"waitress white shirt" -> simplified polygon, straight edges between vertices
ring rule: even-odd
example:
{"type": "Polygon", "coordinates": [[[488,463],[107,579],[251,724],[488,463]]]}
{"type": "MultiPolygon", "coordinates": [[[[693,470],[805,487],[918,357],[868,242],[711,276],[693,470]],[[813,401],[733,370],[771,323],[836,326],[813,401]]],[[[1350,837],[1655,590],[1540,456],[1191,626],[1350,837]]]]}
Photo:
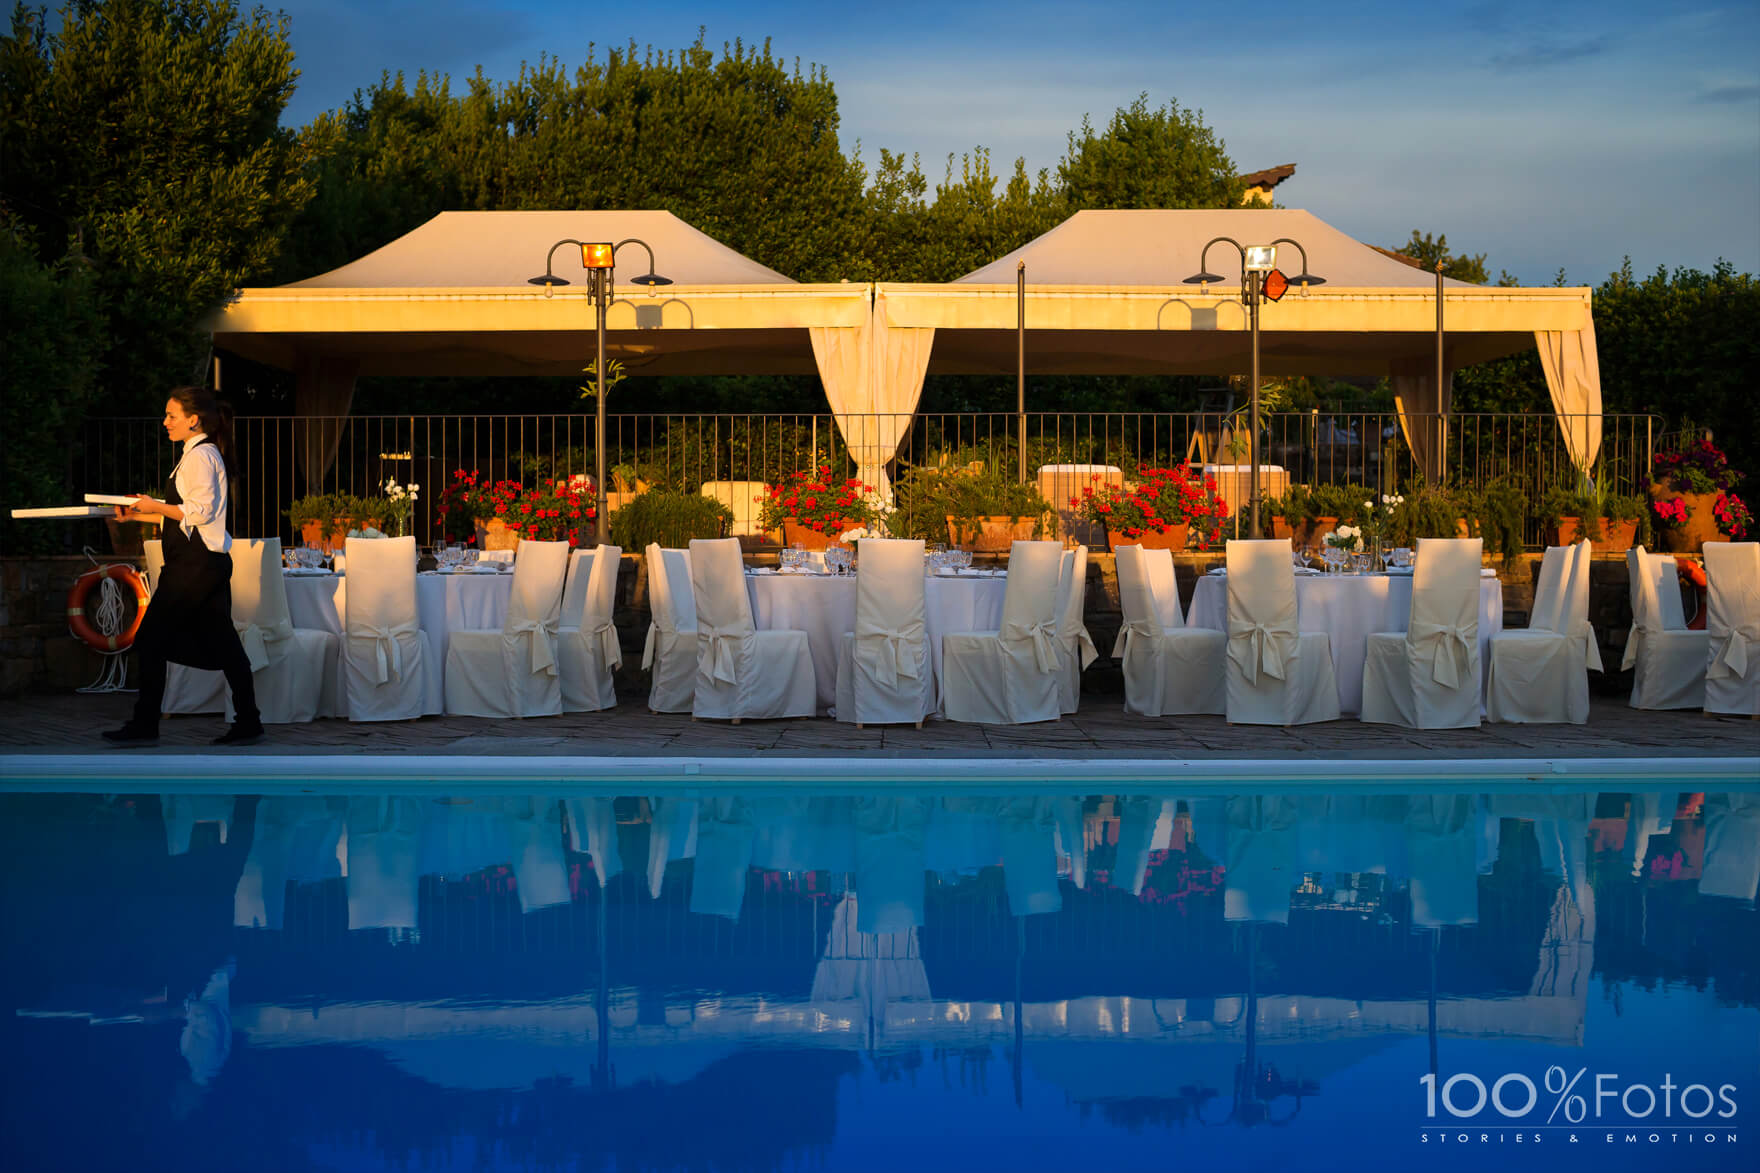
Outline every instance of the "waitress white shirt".
{"type": "Polygon", "coordinates": [[[206,438],[204,433],[196,432],[183,441],[183,453],[173,472],[173,478],[182,502],[183,518],[179,526],[186,537],[196,533],[210,552],[229,553],[232,539],[226,528],[229,498],[225,463],[216,445],[202,442],[206,438]]]}

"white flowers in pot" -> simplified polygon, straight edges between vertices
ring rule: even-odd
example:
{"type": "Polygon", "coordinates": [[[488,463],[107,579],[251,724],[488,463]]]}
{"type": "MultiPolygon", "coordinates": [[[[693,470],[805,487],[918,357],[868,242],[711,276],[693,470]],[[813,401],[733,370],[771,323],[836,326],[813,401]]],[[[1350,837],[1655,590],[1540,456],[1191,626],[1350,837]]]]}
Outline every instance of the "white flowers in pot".
{"type": "Polygon", "coordinates": [[[1362,551],[1363,546],[1361,527],[1347,525],[1340,525],[1324,535],[1323,542],[1328,547],[1354,553],[1362,551]]]}
{"type": "Polygon", "coordinates": [[[391,507],[390,516],[385,519],[396,536],[403,536],[413,528],[413,516],[416,503],[419,498],[420,484],[412,482],[407,484],[398,483],[395,478],[389,478],[384,486],[384,495],[391,507]]]}

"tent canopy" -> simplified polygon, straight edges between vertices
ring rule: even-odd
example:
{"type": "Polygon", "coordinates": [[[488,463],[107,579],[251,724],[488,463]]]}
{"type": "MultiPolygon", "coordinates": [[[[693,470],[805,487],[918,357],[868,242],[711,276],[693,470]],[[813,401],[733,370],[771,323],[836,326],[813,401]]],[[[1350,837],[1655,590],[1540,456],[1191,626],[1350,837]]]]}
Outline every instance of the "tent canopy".
{"type": "Polygon", "coordinates": [[[444,212],[389,244],[336,270],[281,287],[242,290],[212,323],[216,347],[278,368],[301,371],[314,364],[361,374],[576,374],[592,354],[595,320],[577,249],[556,250],[553,273],[571,283],[548,296],[527,280],[542,273],[551,246],[564,239],[612,242],[635,238],[653,247],[656,271],[675,283],[653,289],[628,283],[648,271],[649,255],[634,243],[618,251],[616,300],[607,314],[607,353],[646,373],[813,373],[816,369],[806,330],[812,326],[866,324],[870,297],[867,285],[803,285],[746,257],[664,211],[533,211],[525,212],[444,212]]]}
{"type": "MultiPolygon", "coordinates": [[[[574,283],[549,293],[529,283],[557,240],[646,241],[658,272],[676,283],[654,289],[626,283],[648,269],[648,255],[634,244],[621,251],[615,300],[607,315],[607,353],[641,374],[817,373],[865,479],[884,486],[884,469],[916,408],[925,373],[1013,374],[1016,361],[1016,266],[1026,264],[1027,366],[1035,374],[1243,374],[1249,367],[1248,318],[1239,298],[1239,256],[1227,243],[1211,246],[1205,267],[1225,278],[1208,289],[1186,284],[1213,237],[1227,236],[1247,246],[1289,237],[1306,250],[1307,271],[1327,281],[1261,308],[1260,365],[1266,375],[1384,375],[1395,379],[1406,413],[1447,413],[1447,386],[1435,387],[1435,277],[1383,255],[1300,209],[1081,211],[1029,244],[949,284],[800,284],[742,255],[664,211],[447,212],[356,262],[289,286],[242,290],[211,322],[219,349],[298,373],[297,411],[309,415],[346,415],[357,375],[577,374],[592,352],[595,318],[575,249],[558,249],[554,273],[574,283]]],[[[1445,280],[1445,369],[1539,348],[1556,411],[1578,464],[1586,467],[1599,447],[1600,386],[1587,288],[1488,288],[1445,280]]],[[[1279,267],[1292,278],[1302,272],[1301,254],[1280,244],[1279,267]]]]}

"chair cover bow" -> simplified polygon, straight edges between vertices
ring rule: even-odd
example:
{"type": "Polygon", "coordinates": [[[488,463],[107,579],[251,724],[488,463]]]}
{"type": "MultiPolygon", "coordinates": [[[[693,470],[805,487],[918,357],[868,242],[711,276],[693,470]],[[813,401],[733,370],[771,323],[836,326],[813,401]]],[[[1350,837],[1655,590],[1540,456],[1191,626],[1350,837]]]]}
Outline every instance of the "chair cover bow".
{"type": "Polygon", "coordinates": [[[553,676],[558,674],[556,655],[559,626],[557,621],[545,619],[524,619],[512,621],[506,631],[511,638],[527,634],[530,638],[530,671],[535,675],[541,673],[553,676]]]}
{"type": "Polygon", "coordinates": [[[1708,674],[1712,678],[1732,677],[1746,680],[1750,663],[1750,648],[1760,641],[1760,624],[1745,624],[1740,626],[1732,626],[1726,635],[1718,637],[1722,645],[1713,649],[1708,674]]]}
{"type": "Polygon", "coordinates": [[[1142,638],[1154,638],[1161,634],[1159,625],[1147,620],[1132,620],[1124,623],[1119,630],[1112,653],[1113,657],[1120,660],[1129,660],[1132,647],[1136,640],[1142,638]]]}
{"type": "Polygon", "coordinates": [[[704,625],[699,625],[699,640],[708,642],[709,674],[712,680],[733,684],[737,683],[736,652],[742,645],[747,633],[740,630],[723,630],[704,625]]]}
{"type": "Polygon", "coordinates": [[[1083,671],[1099,658],[1099,651],[1085,625],[1079,625],[1073,637],[1078,644],[1079,666],[1083,671]]]}
{"type": "Polygon", "coordinates": [[[1633,623],[1626,645],[1620,666],[1622,671],[1630,669],[1634,667],[1640,655],[1642,647],[1651,635],[1660,634],[1661,630],[1648,622],[1641,621],[1633,623]]]}
{"type": "Polygon", "coordinates": [[[920,680],[918,659],[913,650],[924,638],[924,624],[914,621],[901,628],[868,630],[858,634],[855,649],[857,660],[887,688],[896,687],[899,676],[920,680]]]}
{"type": "Polygon", "coordinates": [[[599,622],[587,630],[587,634],[598,637],[601,660],[607,669],[621,666],[622,662],[621,646],[614,625],[607,619],[599,622]]]}
{"type": "Polygon", "coordinates": [[[406,635],[414,636],[420,628],[416,622],[410,621],[388,626],[383,626],[366,623],[350,634],[350,638],[371,640],[375,643],[376,666],[376,683],[382,685],[394,680],[402,680],[403,662],[399,637],[406,635]]]}
{"type": "Polygon", "coordinates": [[[234,620],[233,625],[246,654],[252,673],[260,672],[268,667],[270,662],[267,645],[268,635],[260,625],[244,621],[234,620]]]}
{"type": "Polygon", "coordinates": [[[642,666],[643,670],[652,669],[660,629],[657,623],[651,622],[647,632],[643,653],[642,666]]]}
{"type": "Polygon", "coordinates": [[[1053,620],[1039,623],[1007,625],[999,634],[1005,642],[1031,641],[1037,666],[1041,672],[1049,674],[1058,671],[1060,657],[1057,647],[1057,625],[1053,620]]]}
{"type": "Polygon", "coordinates": [[[1476,626],[1432,623],[1414,620],[1410,624],[1408,637],[1415,659],[1429,658],[1432,680],[1446,688],[1454,688],[1468,675],[1476,634],[1476,626]]]}
{"type": "Polygon", "coordinates": [[[1572,638],[1582,641],[1585,666],[1591,670],[1599,672],[1604,670],[1600,656],[1596,637],[1592,625],[1586,620],[1579,624],[1572,638]]]}
{"type": "Polygon", "coordinates": [[[1299,643],[1296,632],[1261,622],[1244,622],[1230,625],[1228,656],[1241,670],[1249,684],[1257,684],[1260,672],[1276,680],[1286,679],[1287,662],[1294,658],[1299,643]]]}

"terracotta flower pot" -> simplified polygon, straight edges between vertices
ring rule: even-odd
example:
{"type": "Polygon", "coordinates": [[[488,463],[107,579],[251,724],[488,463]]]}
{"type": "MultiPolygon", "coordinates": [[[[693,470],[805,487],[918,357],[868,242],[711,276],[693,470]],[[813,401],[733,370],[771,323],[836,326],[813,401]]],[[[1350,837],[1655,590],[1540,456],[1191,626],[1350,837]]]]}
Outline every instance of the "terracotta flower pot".
{"type": "Polygon", "coordinates": [[[475,519],[475,527],[478,548],[482,550],[516,550],[520,539],[519,534],[509,529],[503,519],[496,517],[485,519],[475,519]]]}
{"type": "Polygon", "coordinates": [[[1339,518],[1328,516],[1320,516],[1305,521],[1299,529],[1292,531],[1291,537],[1299,542],[1302,548],[1309,551],[1316,551],[1321,548],[1324,535],[1336,528],[1339,518]]]}
{"type": "MultiPolygon", "coordinates": [[[[322,550],[326,554],[343,550],[349,530],[357,527],[354,519],[347,517],[338,517],[331,520],[329,532],[325,533],[323,520],[312,520],[304,522],[301,527],[301,540],[304,545],[322,550]]],[[[365,528],[378,528],[378,519],[368,519],[361,525],[365,528]]]]}
{"type": "Polygon", "coordinates": [[[1137,537],[1130,537],[1118,531],[1108,530],[1108,545],[1115,550],[1124,545],[1137,545],[1145,549],[1164,549],[1176,551],[1184,550],[1188,544],[1190,528],[1188,524],[1182,524],[1159,531],[1147,531],[1137,537]]]}
{"type": "Polygon", "coordinates": [[[1713,510],[1717,495],[1675,491],[1659,484],[1651,484],[1649,491],[1652,501],[1671,501],[1678,497],[1685,502],[1689,514],[1685,523],[1676,525],[1662,524],[1657,527],[1659,543],[1664,550],[1673,553],[1696,553],[1701,551],[1704,542],[1722,540],[1713,510]]]}
{"type": "Polygon", "coordinates": [[[792,547],[798,543],[807,550],[821,550],[834,546],[843,546],[847,544],[837,541],[838,536],[849,529],[856,528],[857,524],[846,519],[840,520],[828,527],[832,532],[828,533],[817,531],[804,524],[791,519],[785,519],[783,524],[782,539],[783,546],[792,547]]]}
{"type": "Polygon", "coordinates": [[[1270,538],[1275,539],[1290,540],[1295,536],[1294,532],[1283,515],[1274,515],[1271,519],[1271,531],[1270,538]]]}
{"type": "Polygon", "coordinates": [[[965,525],[949,514],[946,518],[951,546],[976,552],[1009,552],[1014,540],[1034,540],[1035,518],[1018,519],[1006,516],[984,516],[977,519],[977,527],[965,525]]]}
{"type": "MultiPolygon", "coordinates": [[[[1633,546],[1637,530],[1637,522],[1633,520],[1618,521],[1603,517],[1600,523],[1600,536],[1591,540],[1592,553],[1623,554],[1633,546]]],[[[1561,517],[1557,526],[1547,531],[1547,545],[1572,545],[1583,540],[1581,519],[1574,517],[1561,517]]]]}

